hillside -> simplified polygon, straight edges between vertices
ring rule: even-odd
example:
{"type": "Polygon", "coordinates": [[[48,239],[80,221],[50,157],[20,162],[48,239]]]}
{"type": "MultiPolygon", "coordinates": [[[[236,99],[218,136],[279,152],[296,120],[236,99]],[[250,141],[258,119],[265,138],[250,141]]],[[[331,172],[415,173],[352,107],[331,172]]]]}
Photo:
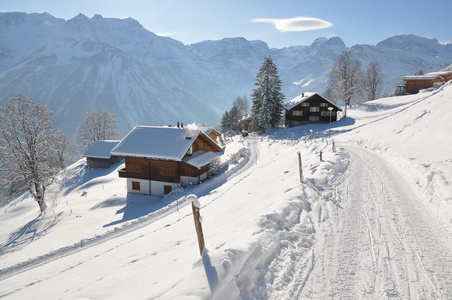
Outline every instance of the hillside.
{"type": "Polygon", "coordinates": [[[75,132],[76,126],[89,109],[107,109],[116,115],[119,132],[124,135],[135,125],[174,124],[179,121],[187,124],[195,122],[212,126],[218,125],[221,115],[238,96],[249,96],[253,90],[255,77],[265,55],[271,55],[278,68],[287,101],[303,92],[324,92],[327,85],[327,74],[334,61],[343,51],[350,49],[362,63],[364,68],[372,60],[379,60],[384,74],[383,88],[386,93],[393,93],[402,76],[413,73],[421,69],[425,72],[438,71],[452,63],[452,44],[442,45],[435,40],[409,35],[394,36],[375,45],[355,45],[348,48],[339,37],[319,38],[309,45],[270,50],[264,41],[251,41],[238,37],[186,45],[170,38],[158,36],[142,27],[136,20],[107,18],[97,15],[90,18],[81,14],[67,21],[47,14],[0,13],[0,82],[1,102],[9,97],[21,94],[46,105],[55,112],[55,119],[60,129],[71,135],[75,132]]]}
{"type": "Polygon", "coordinates": [[[447,113],[452,109],[452,85],[448,84],[437,91],[408,96],[381,99],[353,107],[346,118],[332,124],[330,140],[330,124],[309,125],[269,131],[265,136],[235,137],[227,143],[224,162],[235,153],[241,154],[237,164],[228,163],[223,172],[200,185],[168,198],[157,198],[126,194],[125,181],[117,175],[118,164],[107,170],[87,170],[83,159],[71,166],[48,195],[49,211],[40,217],[38,207],[31,199],[24,196],[3,207],[0,214],[0,297],[19,299],[34,297],[104,299],[175,299],[185,297],[196,299],[250,299],[254,298],[285,299],[305,298],[332,299],[360,296],[367,299],[384,298],[452,298],[452,193],[451,189],[452,161],[450,155],[451,140],[447,139],[452,123],[447,113]],[[207,252],[199,256],[191,209],[184,197],[195,193],[200,199],[207,252]],[[300,184],[297,155],[298,150],[302,154],[304,183],[300,184]],[[318,139],[309,138],[310,129],[317,133],[318,139]],[[337,146],[336,152],[331,151],[332,138],[337,146]],[[319,160],[319,151],[323,151],[323,161],[319,160]]]}

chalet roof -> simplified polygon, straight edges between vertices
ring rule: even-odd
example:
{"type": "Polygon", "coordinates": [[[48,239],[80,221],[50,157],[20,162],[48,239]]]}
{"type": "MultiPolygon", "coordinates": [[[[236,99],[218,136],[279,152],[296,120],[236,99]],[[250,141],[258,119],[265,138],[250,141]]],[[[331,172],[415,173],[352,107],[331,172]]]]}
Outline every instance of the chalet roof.
{"type": "Polygon", "coordinates": [[[95,158],[110,159],[111,157],[111,150],[121,141],[117,140],[104,140],[102,141],[95,141],[91,147],[84,153],[83,157],[95,158]]]}
{"type": "Polygon", "coordinates": [[[429,73],[428,74],[422,75],[410,75],[404,76],[403,75],[402,80],[431,80],[435,79],[440,76],[439,74],[429,73]]]}
{"type": "Polygon", "coordinates": [[[117,156],[143,158],[168,160],[175,161],[181,161],[184,156],[200,132],[199,130],[194,130],[186,128],[168,127],[140,126],[135,126],[111,152],[112,156],[117,156]],[[191,136],[191,139],[187,138],[187,134],[191,136]]]}
{"type": "Polygon", "coordinates": [[[282,105],[287,110],[289,110],[302,103],[308,100],[314,96],[315,95],[317,95],[329,103],[334,107],[335,107],[340,111],[342,110],[336,105],[327,99],[321,96],[316,93],[312,92],[305,92],[282,105]]]}
{"type": "Polygon", "coordinates": [[[181,128],[175,127],[135,126],[124,138],[110,153],[114,156],[143,158],[174,161],[182,161],[189,148],[200,135],[217,147],[221,152],[221,148],[209,137],[200,130],[189,127],[181,128]]]}
{"type": "Polygon", "coordinates": [[[217,132],[214,128],[206,127],[199,127],[200,130],[207,135],[210,135],[211,132],[214,132],[216,136],[217,134],[218,136],[221,135],[221,134],[217,132]]]}
{"type": "Polygon", "coordinates": [[[214,159],[220,156],[216,153],[208,151],[208,152],[200,150],[199,150],[192,154],[194,155],[188,157],[184,159],[184,162],[195,167],[200,168],[201,168],[207,165],[214,159]]]}
{"type": "Polygon", "coordinates": [[[426,75],[439,76],[447,75],[452,74],[452,70],[441,70],[443,71],[431,72],[426,74],[426,75]]]}

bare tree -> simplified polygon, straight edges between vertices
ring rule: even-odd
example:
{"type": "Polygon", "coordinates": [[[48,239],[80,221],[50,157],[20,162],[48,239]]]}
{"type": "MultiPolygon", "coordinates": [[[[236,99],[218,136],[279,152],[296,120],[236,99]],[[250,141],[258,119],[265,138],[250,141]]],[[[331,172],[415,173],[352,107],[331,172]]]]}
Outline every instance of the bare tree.
{"type": "Polygon", "coordinates": [[[115,116],[111,113],[105,110],[92,110],[87,113],[84,120],[79,123],[77,129],[78,133],[76,139],[83,147],[86,151],[95,141],[102,140],[106,140],[117,139],[119,136],[115,130],[116,124],[115,116]]]}
{"type": "Polygon", "coordinates": [[[0,108],[0,168],[1,174],[0,179],[0,183],[3,188],[7,188],[10,192],[20,192],[28,190],[37,202],[42,214],[46,208],[45,197],[45,190],[53,181],[59,169],[54,149],[56,149],[55,136],[59,133],[51,117],[53,113],[45,106],[22,96],[16,96],[8,99],[0,108]]]}
{"type": "Polygon", "coordinates": [[[363,98],[367,101],[374,100],[380,97],[382,90],[381,86],[383,81],[381,72],[381,68],[378,61],[372,61],[363,72],[362,80],[361,85],[361,91],[363,98]]]}
{"type": "Polygon", "coordinates": [[[62,170],[72,163],[77,154],[76,148],[68,135],[61,133],[57,133],[54,138],[55,138],[55,142],[56,148],[54,149],[56,158],[57,158],[57,163],[60,169],[62,170]]]}
{"type": "Polygon", "coordinates": [[[359,77],[361,65],[357,59],[353,59],[351,54],[349,51],[345,51],[342,55],[338,57],[334,63],[333,67],[330,69],[329,84],[330,93],[334,93],[335,99],[340,99],[345,102],[344,117],[348,116],[347,115],[347,107],[350,105],[351,101],[355,96],[357,94],[359,82],[359,77]]]}
{"type": "Polygon", "coordinates": [[[239,110],[242,116],[246,116],[248,113],[250,105],[248,100],[246,96],[242,97],[239,96],[238,98],[234,101],[233,106],[236,106],[239,110]]]}

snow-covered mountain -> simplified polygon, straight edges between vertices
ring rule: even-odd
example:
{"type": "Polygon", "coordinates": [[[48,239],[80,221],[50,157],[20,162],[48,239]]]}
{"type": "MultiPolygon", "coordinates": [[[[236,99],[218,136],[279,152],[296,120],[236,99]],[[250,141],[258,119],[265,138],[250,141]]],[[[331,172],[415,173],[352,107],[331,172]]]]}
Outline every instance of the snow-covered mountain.
{"type": "MultiPolygon", "coordinates": [[[[107,109],[116,115],[119,131],[124,134],[136,124],[153,125],[181,122],[189,123],[196,122],[213,126],[218,124],[221,115],[238,96],[249,96],[254,88],[254,79],[265,55],[271,55],[277,65],[287,100],[305,91],[325,92],[327,83],[328,71],[338,55],[348,48],[339,37],[319,38],[309,46],[296,46],[280,49],[270,49],[263,41],[249,41],[243,38],[230,38],[187,45],[167,37],[158,36],[142,27],[136,20],[105,18],[99,15],[89,18],[81,14],[67,21],[52,16],[46,13],[0,13],[0,101],[17,94],[22,94],[46,105],[55,112],[55,118],[60,129],[70,134],[75,132],[76,125],[90,109],[107,109]]],[[[401,76],[413,73],[421,69],[425,72],[440,70],[452,63],[452,44],[440,44],[437,40],[408,35],[390,38],[375,45],[356,45],[350,48],[362,62],[364,68],[369,61],[376,59],[382,66],[384,74],[384,91],[392,93],[401,76]]]]}

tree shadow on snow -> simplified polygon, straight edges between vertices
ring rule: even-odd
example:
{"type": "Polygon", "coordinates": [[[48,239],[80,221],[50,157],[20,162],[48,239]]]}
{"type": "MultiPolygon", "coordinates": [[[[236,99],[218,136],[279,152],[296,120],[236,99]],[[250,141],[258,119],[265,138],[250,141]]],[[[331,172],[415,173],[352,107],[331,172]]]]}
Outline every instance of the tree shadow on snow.
{"type": "Polygon", "coordinates": [[[126,205],[115,213],[119,214],[123,213],[123,219],[115,221],[103,226],[106,227],[117,225],[125,222],[140,218],[158,210],[168,205],[168,202],[162,201],[163,197],[159,197],[144,195],[132,194],[128,193],[126,200],[126,205]]]}
{"type": "Polygon", "coordinates": [[[3,245],[0,245],[0,255],[15,251],[31,243],[36,239],[44,235],[59,222],[62,212],[57,215],[48,216],[50,215],[41,214],[10,235],[7,242],[3,245]]]}

